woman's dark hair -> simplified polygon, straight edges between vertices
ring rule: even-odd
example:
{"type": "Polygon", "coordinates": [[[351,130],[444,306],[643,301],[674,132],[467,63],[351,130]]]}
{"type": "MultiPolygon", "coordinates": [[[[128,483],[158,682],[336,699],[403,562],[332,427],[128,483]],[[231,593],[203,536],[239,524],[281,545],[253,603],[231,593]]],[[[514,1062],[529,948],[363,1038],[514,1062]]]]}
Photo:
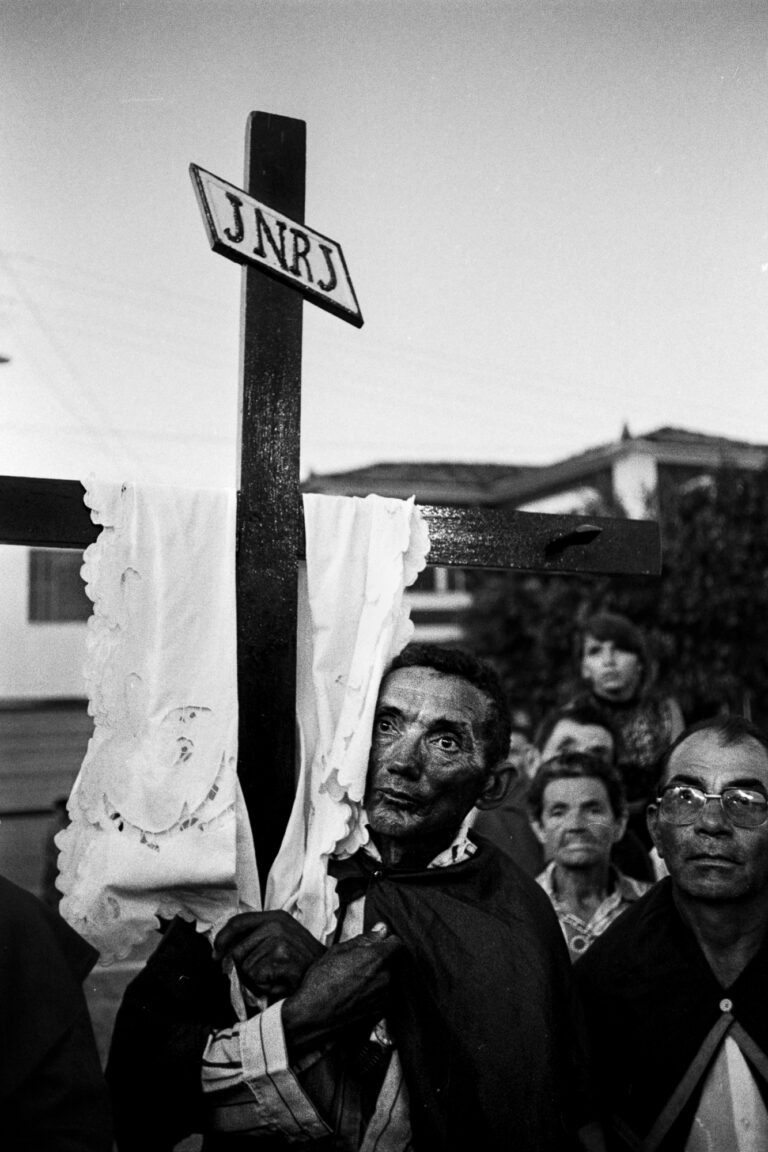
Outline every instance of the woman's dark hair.
{"type": "Polygon", "coordinates": [[[654,684],[655,669],[643,631],[627,617],[621,614],[607,611],[598,611],[585,620],[575,637],[574,650],[576,675],[582,687],[586,687],[581,670],[587,637],[591,637],[600,642],[612,641],[618,648],[624,651],[634,653],[640,661],[641,673],[635,697],[645,696],[654,684]]]}
{"type": "Polygon", "coordinates": [[[648,653],[645,638],[640,628],[624,615],[603,611],[595,614],[588,618],[582,627],[579,657],[583,656],[584,643],[588,635],[599,641],[611,641],[621,650],[636,654],[645,667],[648,661],[648,653]]]}

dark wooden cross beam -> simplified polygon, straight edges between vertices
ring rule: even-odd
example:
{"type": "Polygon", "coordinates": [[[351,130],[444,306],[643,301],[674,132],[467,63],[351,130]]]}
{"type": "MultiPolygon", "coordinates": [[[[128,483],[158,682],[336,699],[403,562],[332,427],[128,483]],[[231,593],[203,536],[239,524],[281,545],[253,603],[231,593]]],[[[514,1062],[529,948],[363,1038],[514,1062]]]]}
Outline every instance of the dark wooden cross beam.
{"type": "MultiPolygon", "coordinates": [[[[238,683],[240,723],[238,769],[253,828],[262,882],[280,845],[295,793],[295,687],[297,587],[298,566],[305,553],[299,466],[301,383],[302,296],[290,283],[291,262],[286,257],[287,276],[246,263],[243,277],[241,423],[237,540],[238,683]]],[[[431,506],[420,506],[429,526],[431,565],[611,574],[658,574],[661,565],[658,526],[652,522],[431,506]]],[[[85,548],[99,532],[83,502],[83,488],[77,481],[0,477],[0,542],[32,546],[85,548]]],[[[245,186],[249,196],[291,219],[302,234],[305,184],[305,123],[264,113],[252,113],[247,130],[245,186]]],[[[238,238],[237,217],[234,205],[230,233],[238,238]]],[[[297,276],[306,275],[306,265],[296,260],[297,276]]],[[[299,251],[307,251],[304,242],[293,237],[299,251]]]]}

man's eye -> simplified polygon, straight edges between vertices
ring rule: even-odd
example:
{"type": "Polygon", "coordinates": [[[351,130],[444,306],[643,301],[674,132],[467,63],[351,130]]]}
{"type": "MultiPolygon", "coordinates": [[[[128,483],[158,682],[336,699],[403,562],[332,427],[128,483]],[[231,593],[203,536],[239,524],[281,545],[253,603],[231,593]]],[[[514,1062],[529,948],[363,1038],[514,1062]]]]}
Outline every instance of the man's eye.
{"type": "Polygon", "coordinates": [[[437,737],[435,742],[441,751],[449,752],[459,749],[459,743],[455,736],[448,734],[442,734],[437,737]]]}
{"type": "Polygon", "coordinates": [[[375,724],[375,731],[386,734],[394,731],[394,725],[390,717],[382,716],[376,719],[375,724]]]}
{"type": "Polygon", "coordinates": [[[727,797],[728,802],[732,808],[758,808],[765,809],[767,802],[766,798],[763,793],[752,790],[737,788],[725,789],[723,795],[727,797]]]}

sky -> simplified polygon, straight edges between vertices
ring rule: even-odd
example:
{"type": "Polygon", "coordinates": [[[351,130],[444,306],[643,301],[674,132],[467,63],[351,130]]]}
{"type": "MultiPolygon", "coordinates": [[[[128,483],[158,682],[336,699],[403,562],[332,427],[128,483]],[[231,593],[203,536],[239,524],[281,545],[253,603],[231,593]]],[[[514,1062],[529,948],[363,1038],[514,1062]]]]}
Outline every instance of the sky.
{"type": "Polygon", "coordinates": [[[252,109],[307,121],[306,223],[341,244],[365,321],[360,331],[305,302],[302,404],[302,472],[337,471],[379,461],[475,461],[544,464],[618,438],[625,423],[635,436],[666,424],[768,444],[768,5],[737,0],[506,0],[0,0],[0,356],[0,473],[22,475],[107,478],[189,486],[226,486],[237,482],[240,268],[210,251],[187,170],[191,161],[242,187],[245,125],[252,109]]]}

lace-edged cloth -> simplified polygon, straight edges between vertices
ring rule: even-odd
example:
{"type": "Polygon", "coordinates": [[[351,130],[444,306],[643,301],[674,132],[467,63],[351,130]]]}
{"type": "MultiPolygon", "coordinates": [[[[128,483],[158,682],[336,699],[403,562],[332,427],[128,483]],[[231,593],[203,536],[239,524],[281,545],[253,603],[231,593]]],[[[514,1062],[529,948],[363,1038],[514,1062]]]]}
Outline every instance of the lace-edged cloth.
{"type": "Polygon", "coordinates": [[[157,917],[181,915],[205,930],[238,911],[238,882],[243,899],[254,908],[260,904],[250,830],[237,781],[237,698],[235,608],[235,492],[96,483],[92,478],[84,484],[93,522],[103,526],[98,538],[85,552],[82,574],[94,608],[88,626],[85,676],[94,731],[69,802],[70,826],[58,835],[62,914],[76,930],[99,949],[103,963],[125,956],[157,927],[157,917]]]}
{"type": "Polygon", "coordinates": [[[389,661],[408,643],[414,630],[403,602],[403,592],[425,566],[429,543],[427,528],[413,500],[306,495],[304,499],[307,557],[305,578],[300,586],[297,673],[297,705],[300,735],[301,759],[297,794],[283,843],[267,882],[266,907],[287,909],[319,939],[324,940],[332,930],[337,903],[335,881],[327,875],[330,855],[350,856],[369,839],[362,805],[376,702],[381,677],[389,661]]]}

